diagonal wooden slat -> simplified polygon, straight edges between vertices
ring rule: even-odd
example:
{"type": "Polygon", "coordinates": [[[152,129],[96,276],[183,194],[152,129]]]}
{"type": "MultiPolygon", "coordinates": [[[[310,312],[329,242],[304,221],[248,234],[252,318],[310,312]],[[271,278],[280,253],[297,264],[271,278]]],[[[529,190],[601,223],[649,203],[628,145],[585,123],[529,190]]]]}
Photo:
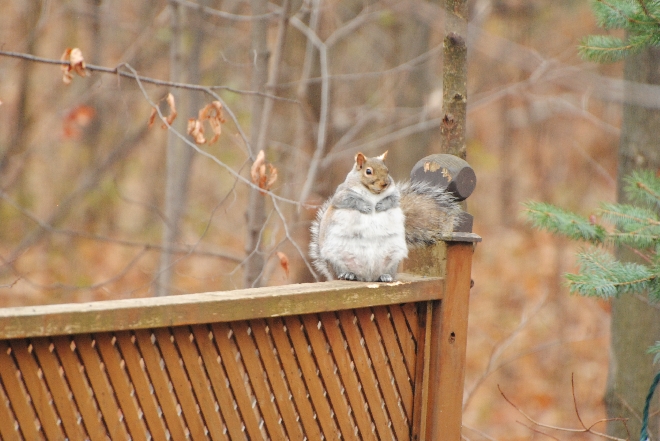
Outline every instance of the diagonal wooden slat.
{"type": "Polygon", "coordinates": [[[302,429],[297,421],[297,417],[294,404],[290,398],[290,394],[279,363],[268,335],[266,322],[262,319],[250,321],[250,327],[266,372],[286,430],[288,439],[294,441],[298,440],[302,441],[304,437],[302,429]]]}
{"type": "Polygon", "coordinates": [[[401,305],[393,305],[388,308],[390,313],[392,320],[398,339],[398,343],[401,348],[409,377],[411,378],[415,378],[416,371],[417,349],[416,339],[419,338],[408,327],[403,310],[401,305]]]}
{"type": "Polygon", "coordinates": [[[337,427],[332,414],[331,407],[325,395],[325,389],[323,384],[317,373],[317,366],[315,361],[309,352],[308,347],[309,344],[302,330],[302,325],[298,316],[289,316],[284,318],[291,341],[295,350],[298,361],[311,399],[315,409],[316,414],[326,438],[333,438],[338,431],[337,427]]]}
{"type": "Polygon", "coordinates": [[[62,439],[64,436],[57,422],[58,418],[52,405],[50,394],[41,378],[39,376],[39,367],[32,355],[29,351],[27,342],[24,339],[10,340],[10,345],[22,375],[24,383],[30,395],[31,400],[47,439],[62,439]]]}
{"type": "Polygon", "coordinates": [[[323,329],[328,339],[338,371],[340,377],[345,389],[346,394],[350,403],[356,423],[359,429],[359,435],[364,440],[376,440],[376,436],[372,428],[372,420],[366,409],[367,404],[361,392],[361,389],[357,375],[353,367],[354,363],[349,356],[350,352],[345,347],[345,341],[342,335],[338,320],[334,313],[324,313],[320,315],[323,329]]]}
{"type": "Polygon", "coordinates": [[[398,390],[408,421],[412,421],[412,406],[413,402],[412,385],[412,380],[407,371],[403,354],[398,343],[399,336],[395,334],[392,324],[388,316],[388,310],[384,307],[376,307],[372,309],[377,326],[382,337],[382,341],[386,348],[390,364],[395,377],[398,390]]]}
{"type": "Polygon", "coordinates": [[[223,424],[215,407],[215,399],[208,385],[206,376],[199,364],[198,359],[198,353],[195,344],[190,340],[191,332],[188,327],[173,327],[172,332],[184,363],[191,384],[195,393],[196,399],[206,423],[207,430],[208,430],[212,440],[228,440],[227,436],[223,431],[223,424]]]}
{"type": "Polygon", "coordinates": [[[220,356],[216,347],[213,342],[214,338],[208,327],[200,325],[193,325],[192,331],[199,350],[204,368],[208,376],[210,385],[213,390],[226,427],[228,436],[233,440],[245,440],[247,435],[245,433],[241,415],[232,393],[230,382],[224,370],[220,356]]]}
{"type": "Polygon", "coordinates": [[[257,402],[263,416],[266,428],[271,438],[278,439],[285,439],[286,437],[282,427],[279,423],[278,409],[276,408],[275,403],[271,398],[270,388],[266,380],[266,377],[260,361],[256,354],[257,350],[253,341],[248,333],[249,329],[247,322],[243,321],[231,322],[237,344],[242,356],[257,402]]]}
{"type": "Polygon", "coordinates": [[[113,391],[101,367],[101,361],[97,352],[93,347],[92,339],[90,335],[80,334],[74,337],[76,349],[85,367],[86,373],[100,409],[111,439],[129,438],[124,425],[120,419],[119,408],[115,400],[113,391]]]}
{"type": "Polygon", "coordinates": [[[37,418],[32,407],[29,402],[27,394],[22,388],[17,376],[19,371],[12,358],[8,353],[9,345],[4,341],[0,341],[0,379],[4,386],[7,395],[11,403],[23,437],[27,440],[39,440],[44,439],[43,435],[38,429],[35,423],[37,418]]]}
{"type": "Polygon", "coordinates": [[[378,387],[378,382],[372,369],[369,365],[369,358],[367,353],[361,342],[362,336],[355,321],[354,323],[355,316],[352,311],[338,311],[337,315],[339,319],[351,352],[359,378],[369,405],[370,412],[374,421],[380,439],[390,439],[394,437],[389,428],[389,419],[381,402],[381,397],[378,387]]]}
{"type": "Polygon", "coordinates": [[[318,316],[307,314],[302,317],[305,330],[309,338],[309,342],[312,346],[313,354],[324,383],[326,390],[331,402],[333,412],[342,434],[343,438],[349,440],[358,439],[356,436],[357,428],[351,415],[352,411],[346,398],[342,392],[341,387],[340,378],[334,370],[335,363],[329,350],[329,345],[323,332],[319,326],[321,323],[318,316]]]}
{"type": "Polygon", "coordinates": [[[129,432],[132,439],[140,441],[146,441],[146,428],[143,421],[139,418],[138,405],[132,393],[132,387],[126,373],[121,366],[121,359],[113,343],[113,336],[108,333],[95,334],[97,348],[102,358],[114,392],[119,404],[129,432]]]}
{"type": "Polygon", "coordinates": [[[281,361],[295,403],[307,438],[311,440],[320,440],[322,436],[320,428],[310,401],[308,397],[308,392],[304,382],[300,374],[300,369],[292,348],[291,343],[286,333],[284,324],[281,318],[274,318],[267,321],[270,330],[281,361]]]}
{"type": "Polygon", "coordinates": [[[59,359],[73,396],[90,440],[95,441],[102,441],[106,440],[107,433],[106,429],[100,419],[97,406],[92,395],[92,391],[86,383],[85,379],[79,359],[74,353],[72,349],[72,340],[68,337],[55,336],[51,339],[54,346],[54,351],[57,355],[59,359]]]}
{"type": "Polygon", "coordinates": [[[69,392],[64,379],[60,374],[60,366],[56,356],[50,350],[51,342],[46,338],[34,338],[31,342],[33,346],[33,350],[42,369],[43,374],[46,381],[64,428],[66,438],[72,441],[85,439],[85,435],[81,424],[78,424],[78,420],[74,406],[75,403],[69,398],[69,392]]]}
{"type": "Polygon", "coordinates": [[[168,379],[166,371],[160,366],[160,356],[157,349],[152,342],[151,336],[151,332],[146,330],[135,330],[136,343],[143,359],[146,371],[150,379],[171,436],[173,441],[183,441],[187,439],[184,423],[177,413],[177,406],[176,395],[170,392],[168,385],[168,379]]]}
{"type": "Polygon", "coordinates": [[[236,349],[232,346],[229,339],[230,327],[225,323],[214,323],[212,326],[213,337],[218,349],[237,404],[242,416],[249,439],[257,440],[263,438],[256,411],[252,406],[252,396],[245,384],[243,376],[238,366],[236,349]]]}
{"type": "Polygon", "coordinates": [[[432,309],[431,302],[427,302],[426,304],[420,307],[420,315],[419,324],[420,328],[417,341],[418,347],[416,366],[413,406],[413,416],[412,439],[425,439],[426,435],[426,418],[428,409],[429,377],[429,358],[431,349],[430,340],[430,335],[432,319],[432,309]]]}
{"type": "Polygon", "coordinates": [[[171,340],[171,334],[167,328],[158,328],[153,330],[155,337],[175,392],[181,405],[182,412],[185,418],[190,435],[193,439],[202,439],[206,438],[206,434],[204,424],[198,411],[189,381],[183,368],[180,363],[179,355],[174,344],[171,340]]]}
{"type": "Polygon", "coordinates": [[[399,398],[397,395],[396,387],[391,380],[388,370],[388,361],[384,350],[380,343],[378,331],[371,317],[372,313],[370,309],[366,308],[362,308],[355,311],[366,345],[372,364],[373,370],[376,374],[382,395],[384,399],[391,423],[392,428],[397,435],[397,439],[402,440],[406,439],[409,435],[409,423],[399,406],[399,398]]]}
{"type": "Polygon", "coordinates": [[[241,416],[235,408],[234,404],[234,400],[228,387],[229,381],[219,360],[219,356],[214,347],[209,334],[209,330],[206,326],[198,325],[193,325],[192,330],[194,335],[213,389],[217,398],[220,409],[225,422],[229,436],[234,441],[247,440],[246,435],[242,428],[241,416]]]}
{"type": "Polygon", "coordinates": [[[2,381],[0,381],[0,439],[11,440],[20,438],[20,434],[16,431],[15,420],[8,405],[10,406],[8,398],[3,388],[2,381]]]}
{"type": "Polygon", "coordinates": [[[158,414],[156,398],[151,392],[149,388],[149,379],[140,364],[140,356],[139,352],[133,343],[131,335],[128,331],[121,331],[114,334],[117,340],[117,344],[124,360],[133,385],[135,388],[135,392],[141,408],[150,433],[153,439],[166,439],[166,435],[164,423],[158,414]]]}

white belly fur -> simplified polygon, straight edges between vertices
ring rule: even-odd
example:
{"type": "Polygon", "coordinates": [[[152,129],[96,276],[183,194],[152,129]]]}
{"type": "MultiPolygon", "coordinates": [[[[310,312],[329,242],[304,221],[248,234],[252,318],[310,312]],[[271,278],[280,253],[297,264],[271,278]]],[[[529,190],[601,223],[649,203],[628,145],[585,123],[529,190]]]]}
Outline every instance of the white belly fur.
{"type": "Polygon", "coordinates": [[[396,272],[396,267],[408,254],[405,238],[404,215],[399,207],[382,212],[374,212],[370,214],[363,214],[356,210],[338,209],[332,211],[332,221],[328,223],[323,242],[320,248],[320,257],[329,262],[336,268],[343,268],[355,274],[359,280],[374,281],[389,271],[396,272]]]}

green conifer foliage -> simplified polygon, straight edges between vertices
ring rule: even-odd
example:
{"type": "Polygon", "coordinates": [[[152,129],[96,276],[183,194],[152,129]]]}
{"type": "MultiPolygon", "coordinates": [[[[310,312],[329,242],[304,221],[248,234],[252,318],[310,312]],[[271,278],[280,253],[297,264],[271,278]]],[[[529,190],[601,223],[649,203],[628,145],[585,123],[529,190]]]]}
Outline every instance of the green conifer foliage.
{"type": "Polygon", "coordinates": [[[660,46],[660,1],[656,0],[592,0],[592,8],[599,26],[607,30],[622,29],[626,31],[626,38],[624,39],[611,35],[591,35],[582,40],[578,48],[581,55],[586,60],[604,63],[616,62],[630,55],[635,54],[648,47],[655,46],[660,46]]]}
{"type": "MultiPolygon", "coordinates": [[[[579,273],[566,275],[567,284],[571,292],[585,296],[593,296],[605,299],[630,294],[648,296],[650,307],[660,307],[660,178],[650,170],[636,171],[625,179],[625,190],[630,200],[638,202],[639,206],[620,204],[603,203],[594,215],[587,218],[549,204],[540,202],[529,202],[525,204],[525,214],[534,227],[573,239],[587,242],[590,246],[578,254],[579,273]],[[618,261],[610,252],[613,246],[622,246],[631,248],[644,259],[645,264],[618,261]]],[[[660,341],[648,350],[659,355],[655,359],[660,361],[660,341]]]]}

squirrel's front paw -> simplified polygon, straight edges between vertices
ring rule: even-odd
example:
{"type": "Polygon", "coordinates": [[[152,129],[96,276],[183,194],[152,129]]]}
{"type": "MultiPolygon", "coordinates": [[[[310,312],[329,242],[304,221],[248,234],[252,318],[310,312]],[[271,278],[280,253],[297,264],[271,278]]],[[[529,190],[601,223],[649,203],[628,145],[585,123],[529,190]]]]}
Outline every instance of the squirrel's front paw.
{"type": "Polygon", "coordinates": [[[338,279],[341,280],[355,281],[357,280],[357,276],[354,273],[350,272],[345,272],[338,275],[338,279]]]}
{"type": "Polygon", "coordinates": [[[388,283],[393,282],[394,279],[393,278],[390,274],[383,274],[375,281],[379,282],[388,283]]]}

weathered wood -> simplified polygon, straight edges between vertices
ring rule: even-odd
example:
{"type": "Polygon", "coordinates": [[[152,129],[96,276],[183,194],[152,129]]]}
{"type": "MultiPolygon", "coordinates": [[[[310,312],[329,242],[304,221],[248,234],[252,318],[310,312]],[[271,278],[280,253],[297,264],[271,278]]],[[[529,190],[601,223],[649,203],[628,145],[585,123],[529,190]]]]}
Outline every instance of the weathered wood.
{"type": "Polygon", "coordinates": [[[243,359],[244,365],[249,377],[253,393],[256,398],[268,433],[272,439],[285,439],[286,435],[283,430],[283,426],[279,424],[279,415],[274,403],[271,399],[271,395],[266,376],[261,363],[257,356],[257,352],[255,344],[249,334],[250,332],[247,322],[243,321],[238,321],[231,324],[239,351],[243,359]]]}
{"type": "Polygon", "coordinates": [[[72,401],[69,398],[68,390],[65,385],[65,381],[60,374],[59,364],[55,355],[50,350],[50,341],[46,338],[40,338],[36,339],[32,339],[33,352],[36,356],[44,377],[52,396],[55,405],[62,422],[66,438],[72,441],[85,439],[82,425],[78,424],[72,401]]]}
{"type": "Polygon", "coordinates": [[[84,376],[80,375],[81,367],[79,360],[74,354],[72,348],[71,337],[60,336],[51,338],[65,375],[81,416],[87,432],[88,438],[93,441],[106,441],[106,431],[102,423],[98,417],[97,407],[85,381],[84,376]]]}
{"type": "Polygon", "coordinates": [[[198,361],[199,354],[194,343],[190,340],[191,332],[188,327],[174,327],[172,331],[176,345],[179,350],[189,380],[195,395],[196,402],[204,419],[206,428],[211,439],[215,441],[229,440],[223,430],[223,423],[220,419],[219,414],[215,408],[215,400],[207,384],[206,374],[198,361]]]}
{"type": "Polygon", "coordinates": [[[271,343],[267,331],[268,326],[263,319],[250,321],[250,327],[259,352],[260,358],[264,365],[265,373],[267,374],[272,390],[274,396],[287,433],[287,439],[293,441],[302,441],[304,437],[304,433],[296,420],[296,415],[293,406],[291,406],[290,393],[288,389],[275,353],[274,347],[271,343]]]}
{"type": "Polygon", "coordinates": [[[29,351],[28,346],[24,340],[14,340],[9,343],[22,375],[23,381],[31,398],[32,404],[36,412],[46,437],[46,439],[59,439],[63,438],[63,434],[57,423],[57,418],[49,402],[50,400],[49,394],[38,375],[39,367],[29,351]]]}
{"type": "Polygon", "coordinates": [[[332,409],[335,414],[337,422],[341,430],[342,439],[351,440],[357,440],[353,420],[350,415],[348,403],[341,392],[341,384],[337,375],[334,371],[334,362],[328,348],[325,336],[319,326],[320,321],[317,315],[304,315],[303,320],[304,327],[308,336],[311,348],[330,400],[332,409]]]}
{"type": "Polygon", "coordinates": [[[102,368],[102,364],[99,355],[93,346],[93,340],[88,334],[74,336],[74,340],[77,351],[85,368],[89,382],[95,396],[109,435],[111,439],[127,439],[128,435],[125,427],[120,418],[119,408],[115,400],[113,391],[102,368]]]}
{"type": "Polygon", "coordinates": [[[423,301],[442,297],[442,280],[416,277],[400,274],[397,283],[377,283],[337,281],[240,290],[137,299],[129,299],[73,304],[49,305],[30,307],[0,308],[0,338],[18,338],[139,329],[218,322],[322,312],[371,306],[423,301]]]}
{"type": "Polygon", "coordinates": [[[19,434],[16,429],[14,423],[14,419],[7,404],[8,400],[0,383],[0,439],[4,439],[9,440],[14,439],[19,437],[19,434]]]}
{"type": "Polygon", "coordinates": [[[201,416],[198,412],[196,402],[191,389],[191,386],[184,370],[180,363],[179,355],[173,342],[171,334],[167,328],[154,329],[154,334],[164,362],[167,367],[168,374],[175,393],[181,406],[182,413],[185,418],[187,427],[190,432],[190,436],[194,439],[205,439],[206,435],[203,422],[201,416]]]}
{"type": "Polygon", "coordinates": [[[367,404],[363,395],[361,392],[358,378],[345,346],[345,341],[341,333],[338,320],[334,313],[325,313],[320,315],[322,325],[329,342],[341,380],[345,387],[345,391],[352,408],[354,418],[362,439],[372,441],[377,439],[372,429],[370,419],[366,409],[367,404]]]}
{"type": "Polygon", "coordinates": [[[149,389],[149,379],[143,370],[140,365],[140,355],[136,347],[133,343],[129,332],[124,331],[116,333],[117,344],[120,350],[133,385],[141,408],[144,414],[146,424],[153,439],[166,439],[164,422],[159,416],[157,409],[158,405],[154,396],[149,389]]]}
{"type": "Polygon", "coordinates": [[[116,397],[129,432],[132,439],[147,441],[146,432],[143,422],[139,417],[137,404],[134,396],[132,395],[131,386],[125,371],[121,367],[121,360],[112,342],[112,335],[108,333],[102,333],[95,336],[96,343],[96,347],[102,357],[105,370],[109,378],[112,389],[116,397]]]}
{"type": "Polygon", "coordinates": [[[171,435],[172,439],[176,441],[182,441],[186,440],[186,436],[182,419],[178,417],[176,397],[174,393],[170,393],[168,386],[168,378],[166,377],[165,370],[161,368],[160,362],[161,358],[151,339],[151,332],[146,330],[135,330],[136,343],[142,355],[146,371],[149,377],[171,435]]]}
{"type": "Polygon", "coordinates": [[[475,235],[469,235],[469,241],[442,242],[431,247],[414,250],[405,265],[406,270],[416,274],[441,277],[445,280],[444,292],[448,294],[441,299],[428,301],[426,309],[426,330],[422,341],[418,341],[418,363],[423,362],[425,367],[418,366],[415,384],[415,402],[413,432],[413,440],[433,440],[438,439],[456,441],[461,440],[462,414],[462,403],[465,368],[465,355],[467,340],[467,327],[472,256],[475,243],[481,239],[475,235]]]}
{"type": "Polygon", "coordinates": [[[428,182],[431,186],[442,188],[451,194],[459,201],[464,200],[471,195],[476,186],[476,175],[474,171],[466,161],[454,155],[446,154],[433,154],[422,159],[416,163],[411,172],[411,182],[428,182]]]}
{"type": "Polygon", "coordinates": [[[463,390],[465,373],[465,356],[466,352],[469,296],[471,281],[471,264],[474,247],[469,243],[451,243],[447,247],[446,292],[452,292],[441,301],[435,301],[433,305],[440,305],[439,310],[435,306],[432,326],[430,366],[431,377],[430,385],[431,389],[428,415],[427,419],[428,439],[461,440],[463,390]]]}
{"type": "Polygon", "coordinates": [[[322,382],[316,372],[317,368],[316,363],[312,356],[308,350],[308,343],[305,337],[302,329],[302,325],[298,317],[292,316],[284,318],[291,341],[312,403],[316,412],[316,416],[320,423],[321,427],[326,439],[337,439],[339,431],[334,421],[330,405],[327,399],[322,382]]]}
{"type": "Polygon", "coordinates": [[[229,381],[222,367],[210,336],[210,332],[207,326],[203,325],[196,325],[191,328],[201,354],[204,365],[207,366],[207,370],[211,384],[217,398],[219,407],[225,422],[229,436],[234,441],[247,440],[246,435],[242,428],[242,424],[240,416],[234,408],[233,398],[227,385],[229,381]]]}
{"type": "Polygon", "coordinates": [[[212,325],[212,332],[222,361],[238,407],[241,413],[244,424],[248,435],[248,439],[259,439],[263,438],[255,410],[252,406],[251,397],[244,383],[243,374],[235,360],[237,360],[237,350],[231,343],[229,335],[230,329],[226,323],[216,323],[212,325]]]}
{"type": "Polygon", "coordinates": [[[318,421],[314,416],[314,411],[310,402],[307,398],[307,389],[303,380],[300,374],[300,370],[290,342],[285,330],[285,325],[281,318],[274,318],[267,321],[285,373],[292,395],[300,416],[302,424],[308,439],[321,439],[321,429],[318,421]]]}
{"type": "Polygon", "coordinates": [[[405,364],[404,357],[398,344],[398,337],[395,333],[389,318],[387,315],[387,310],[383,307],[373,308],[374,318],[378,327],[378,329],[382,337],[382,342],[386,348],[386,352],[399,392],[409,425],[412,421],[412,407],[413,401],[411,377],[408,374],[405,364]]]}
{"type": "Polygon", "coordinates": [[[392,428],[398,439],[405,439],[408,437],[410,428],[404,412],[400,407],[395,384],[390,379],[390,374],[388,371],[388,365],[387,356],[379,341],[379,336],[375,325],[371,318],[371,310],[366,308],[356,311],[358,322],[362,332],[366,348],[368,351],[372,368],[378,381],[380,390],[386,406],[385,406],[392,424],[392,428]]]}
{"type": "Polygon", "coordinates": [[[5,341],[0,341],[0,380],[13,407],[15,416],[18,422],[21,433],[26,440],[39,440],[44,439],[43,435],[37,428],[35,423],[36,416],[33,409],[30,405],[27,396],[23,391],[16,374],[18,370],[12,358],[8,353],[9,346],[5,341]]]}
{"type": "Polygon", "coordinates": [[[364,346],[361,344],[362,336],[356,322],[356,316],[350,311],[339,311],[337,314],[346,338],[355,366],[357,372],[374,422],[376,426],[376,431],[379,439],[393,439],[393,435],[388,424],[388,417],[382,402],[382,398],[378,389],[378,382],[372,369],[369,362],[369,357],[364,346]]]}

